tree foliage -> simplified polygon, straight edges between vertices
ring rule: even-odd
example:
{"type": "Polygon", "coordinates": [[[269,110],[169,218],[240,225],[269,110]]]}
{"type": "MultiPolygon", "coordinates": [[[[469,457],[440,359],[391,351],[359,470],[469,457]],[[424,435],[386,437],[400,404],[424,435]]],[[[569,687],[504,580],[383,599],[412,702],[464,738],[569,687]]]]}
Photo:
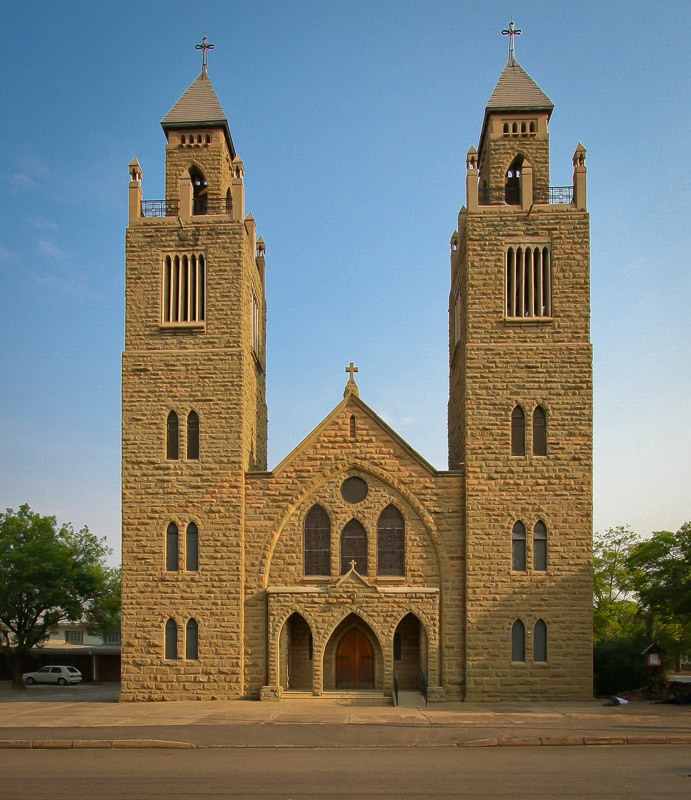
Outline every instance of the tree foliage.
{"type": "Polygon", "coordinates": [[[103,638],[109,634],[116,633],[120,630],[121,618],[121,568],[104,568],[104,575],[102,584],[86,607],[83,619],[89,632],[97,634],[103,638]]]}
{"type": "Polygon", "coordinates": [[[104,560],[110,552],[103,541],[90,533],[86,527],[76,532],[69,523],[58,526],[56,518],[35,513],[25,503],[16,512],[11,509],[0,515],[0,626],[5,632],[0,646],[10,656],[13,666],[15,688],[21,688],[20,670],[22,657],[33,647],[44,642],[53,628],[60,622],[81,620],[85,612],[103,590],[108,574],[104,560]]]}
{"type": "Polygon", "coordinates": [[[627,560],[627,565],[629,586],[635,591],[642,609],[656,616],[685,625],[691,624],[691,522],[687,522],[675,533],[664,531],[654,533],[650,539],[638,543],[630,550],[627,560]]]}
{"type": "Polygon", "coordinates": [[[627,559],[632,548],[639,540],[637,535],[626,525],[606,530],[604,534],[596,533],[594,541],[593,568],[594,582],[594,637],[596,642],[602,639],[616,639],[628,636],[636,627],[637,605],[630,593],[630,577],[627,559]]]}

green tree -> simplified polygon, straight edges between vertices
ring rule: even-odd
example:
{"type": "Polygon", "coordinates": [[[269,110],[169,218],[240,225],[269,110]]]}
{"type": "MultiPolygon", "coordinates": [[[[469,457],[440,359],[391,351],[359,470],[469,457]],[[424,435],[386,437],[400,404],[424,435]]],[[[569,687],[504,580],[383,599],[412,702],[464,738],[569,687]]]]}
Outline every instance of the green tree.
{"type": "Polygon", "coordinates": [[[636,618],[638,609],[637,605],[631,594],[630,571],[627,560],[632,548],[638,543],[639,537],[627,526],[619,526],[600,533],[596,533],[594,539],[593,569],[594,573],[594,638],[596,642],[602,639],[620,639],[636,632],[639,625],[636,618]]]}
{"type": "Polygon", "coordinates": [[[21,678],[22,662],[31,648],[44,642],[53,628],[61,621],[79,621],[103,590],[108,572],[105,566],[105,558],[110,552],[103,541],[90,533],[86,527],[76,532],[69,523],[58,526],[55,517],[38,515],[25,504],[15,512],[11,509],[0,515],[0,627],[5,633],[0,639],[0,648],[8,654],[13,669],[13,689],[23,689],[21,678]]]}
{"type": "Polygon", "coordinates": [[[120,629],[121,623],[121,567],[104,569],[104,580],[98,591],[87,605],[83,619],[89,632],[97,634],[103,638],[109,634],[117,633],[120,629]]]}
{"type": "Polygon", "coordinates": [[[691,640],[691,522],[687,522],[675,533],[664,531],[655,532],[650,539],[634,544],[627,557],[628,587],[636,593],[641,614],[648,619],[650,628],[655,637],[677,664],[682,650],[688,647],[691,640]]]}

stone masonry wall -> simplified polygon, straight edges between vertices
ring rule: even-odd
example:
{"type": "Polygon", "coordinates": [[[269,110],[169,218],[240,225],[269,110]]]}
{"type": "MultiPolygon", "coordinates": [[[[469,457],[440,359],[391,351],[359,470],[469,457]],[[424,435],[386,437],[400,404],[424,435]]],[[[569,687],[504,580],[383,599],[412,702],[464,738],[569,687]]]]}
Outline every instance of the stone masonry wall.
{"type": "Polygon", "coordinates": [[[592,695],[592,594],[591,561],[592,521],[592,363],[589,339],[589,243],[587,214],[570,207],[535,207],[529,215],[500,207],[475,213],[462,212],[458,222],[462,253],[457,263],[464,304],[462,340],[452,354],[450,430],[466,446],[453,457],[465,463],[467,531],[467,699],[492,699],[512,696],[587,697],[592,695]],[[529,241],[539,236],[549,239],[552,249],[552,320],[505,320],[504,249],[507,241],[529,241]],[[514,522],[521,519],[528,532],[528,569],[524,572],[512,571],[511,534],[514,522]],[[548,455],[533,456],[529,422],[538,403],[547,411],[548,455]],[[525,409],[527,421],[526,456],[511,456],[510,413],[518,403],[525,409]],[[540,519],[548,529],[548,568],[543,573],[532,568],[532,530],[540,519]],[[521,618],[527,629],[527,655],[525,663],[511,662],[511,626],[521,618]],[[548,663],[536,663],[532,656],[532,631],[539,618],[548,626],[548,663]]]}
{"type": "MultiPolygon", "coordinates": [[[[393,637],[390,603],[396,599],[397,621],[412,609],[404,593],[418,587],[442,592],[439,644],[443,662],[443,680],[450,696],[461,697],[463,681],[462,653],[464,648],[462,475],[435,472],[383,429],[361,402],[351,399],[339,405],[332,415],[271,474],[247,476],[246,565],[247,692],[255,696],[269,679],[267,640],[276,642],[281,630],[267,631],[267,588],[286,590],[286,619],[290,610],[300,612],[321,633],[334,612],[325,608],[316,612],[312,603],[340,580],[339,537],[344,524],[354,516],[361,521],[368,534],[368,574],[364,577],[371,590],[363,586],[350,610],[360,609],[382,643],[393,637]],[[402,513],[406,523],[406,576],[400,579],[376,575],[376,527],[379,514],[392,501],[402,513]],[[317,501],[329,512],[332,524],[332,578],[316,578],[303,575],[303,526],[306,513],[317,501]],[[369,486],[368,498],[354,506],[346,503],[339,493],[343,480],[353,474],[363,478],[369,486]],[[356,416],[356,438],[350,436],[350,416],[356,416]],[[391,591],[387,606],[381,606],[381,591],[391,591]]],[[[317,630],[315,634],[315,671],[317,667],[317,630]]]]}
{"type": "Polygon", "coordinates": [[[243,223],[223,217],[198,217],[181,225],[177,218],[144,219],[127,229],[126,348],[123,357],[123,627],[122,694],[123,700],[205,697],[236,697],[244,694],[244,617],[242,611],[244,576],[244,474],[251,450],[267,439],[265,430],[257,430],[257,408],[264,400],[264,377],[246,346],[250,338],[252,288],[258,286],[258,274],[243,223]],[[204,325],[161,326],[162,253],[191,250],[205,253],[207,261],[207,313],[204,325]],[[179,415],[181,435],[179,460],[167,461],[165,446],[166,418],[172,409],[179,415]],[[200,459],[186,460],[185,419],[193,408],[200,418],[200,459]],[[180,570],[167,572],[165,557],[166,528],[173,521],[180,530],[180,570]],[[199,528],[199,570],[186,572],[184,552],[185,530],[190,521],[199,528]],[[164,628],[169,617],[179,625],[178,659],[164,659],[164,628]],[[199,659],[185,659],[185,627],[191,618],[199,625],[199,659]]]}

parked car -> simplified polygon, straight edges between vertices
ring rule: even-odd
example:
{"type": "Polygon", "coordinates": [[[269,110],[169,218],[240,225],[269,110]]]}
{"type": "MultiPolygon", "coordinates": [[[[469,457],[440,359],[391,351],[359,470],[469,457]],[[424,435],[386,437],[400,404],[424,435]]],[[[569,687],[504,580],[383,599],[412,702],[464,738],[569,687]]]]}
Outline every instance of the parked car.
{"type": "Polygon", "coordinates": [[[63,666],[51,665],[42,667],[38,671],[22,674],[22,680],[28,685],[32,685],[38,683],[46,683],[62,685],[78,683],[82,680],[82,674],[78,669],[72,666],[63,666]]]}

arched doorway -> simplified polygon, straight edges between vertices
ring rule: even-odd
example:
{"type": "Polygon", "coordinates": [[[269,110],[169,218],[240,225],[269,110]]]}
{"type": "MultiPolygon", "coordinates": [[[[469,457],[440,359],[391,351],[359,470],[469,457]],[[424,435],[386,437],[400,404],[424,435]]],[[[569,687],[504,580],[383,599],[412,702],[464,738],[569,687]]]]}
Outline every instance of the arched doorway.
{"type": "Polygon", "coordinates": [[[370,626],[357,614],[351,613],[335,628],[328,641],[324,650],[323,670],[324,690],[354,691],[375,689],[382,690],[384,678],[384,666],[382,650],[380,643],[370,626]]]}
{"type": "Polygon", "coordinates": [[[286,621],[282,629],[279,640],[280,666],[280,683],[285,690],[313,691],[313,643],[311,630],[309,625],[300,613],[294,612],[286,621]]]}
{"type": "Polygon", "coordinates": [[[341,639],[336,650],[336,689],[374,689],[374,658],[372,645],[362,631],[353,626],[341,639]]]}
{"type": "Polygon", "coordinates": [[[421,677],[428,681],[428,643],[427,634],[424,626],[415,614],[409,612],[399,623],[394,634],[393,651],[393,669],[398,681],[399,688],[403,690],[414,690],[419,688],[421,684],[421,677]]]}

